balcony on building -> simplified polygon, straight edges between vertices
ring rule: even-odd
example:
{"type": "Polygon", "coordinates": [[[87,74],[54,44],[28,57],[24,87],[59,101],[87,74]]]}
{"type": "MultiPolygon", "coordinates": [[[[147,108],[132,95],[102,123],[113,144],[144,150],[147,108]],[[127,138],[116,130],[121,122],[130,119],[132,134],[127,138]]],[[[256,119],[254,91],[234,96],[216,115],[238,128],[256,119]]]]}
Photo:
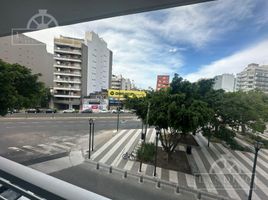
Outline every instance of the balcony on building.
{"type": "Polygon", "coordinates": [[[80,98],[81,96],[81,92],[77,91],[78,92],[67,91],[55,90],[54,97],[59,98],[80,98]]]}
{"type": "Polygon", "coordinates": [[[59,78],[58,76],[54,78],[54,82],[65,83],[74,83],[81,84],[81,80],[79,79],[74,79],[65,77],[67,78],[65,78],[61,76],[59,78]]]}
{"type": "Polygon", "coordinates": [[[74,48],[66,46],[57,46],[54,48],[54,52],[63,54],[67,54],[80,55],[82,54],[81,49],[77,48],[74,48]]]}
{"type": "Polygon", "coordinates": [[[68,70],[63,70],[59,68],[55,70],[54,71],[54,75],[69,76],[77,77],[81,77],[82,75],[80,71],[68,70]]]}
{"type": "Polygon", "coordinates": [[[55,60],[66,61],[79,62],[79,63],[83,62],[81,60],[81,56],[74,56],[74,55],[72,56],[68,54],[69,55],[55,54],[54,57],[55,60]]]}

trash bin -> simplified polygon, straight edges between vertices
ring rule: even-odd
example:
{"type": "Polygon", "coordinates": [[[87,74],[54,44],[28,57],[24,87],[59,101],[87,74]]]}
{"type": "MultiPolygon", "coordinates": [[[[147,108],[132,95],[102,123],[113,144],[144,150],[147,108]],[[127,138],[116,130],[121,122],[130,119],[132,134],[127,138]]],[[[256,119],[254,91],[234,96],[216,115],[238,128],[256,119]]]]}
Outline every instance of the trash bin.
{"type": "Polygon", "coordinates": [[[144,140],[145,138],[145,133],[142,133],[141,135],[141,139],[144,140]]]}
{"type": "Polygon", "coordinates": [[[192,147],[191,146],[187,146],[186,151],[187,154],[191,154],[191,151],[192,147]]]}

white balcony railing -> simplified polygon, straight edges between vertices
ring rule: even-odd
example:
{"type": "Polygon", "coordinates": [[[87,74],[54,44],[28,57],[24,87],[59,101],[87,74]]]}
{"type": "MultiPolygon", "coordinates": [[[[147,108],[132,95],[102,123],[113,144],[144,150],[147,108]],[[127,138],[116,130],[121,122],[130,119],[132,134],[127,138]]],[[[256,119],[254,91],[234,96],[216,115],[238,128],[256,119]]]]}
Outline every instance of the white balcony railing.
{"type": "Polygon", "coordinates": [[[81,80],[77,79],[65,79],[55,78],[54,81],[55,82],[70,83],[74,83],[81,84],[81,80]]]}
{"type": "Polygon", "coordinates": [[[54,75],[58,75],[69,76],[81,77],[81,73],[75,72],[68,72],[56,71],[55,70],[54,75]]]}

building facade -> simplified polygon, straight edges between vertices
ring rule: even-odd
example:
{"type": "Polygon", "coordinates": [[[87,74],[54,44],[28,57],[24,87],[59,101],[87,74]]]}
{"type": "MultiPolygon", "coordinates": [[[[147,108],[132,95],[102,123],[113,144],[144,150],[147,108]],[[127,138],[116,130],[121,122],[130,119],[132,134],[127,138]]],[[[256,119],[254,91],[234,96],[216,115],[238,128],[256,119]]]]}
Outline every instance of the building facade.
{"type": "Polygon", "coordinates": [[[157,79],[156,91],[158,91],[165,88],[168,88],[170,83],[169,82],[169,75],[159,75],[158,74],[157,79]]]}
{"type": "Polygon", "coordinates": [[[85,32],[85,38],[81,39],[61,36],[54,39],[54,55],[47,53],[46,44],[40,42],[24,35],[4,37],[0,37],[0,59],[9,63],[17,63],[32,69],[32,73],[41,73],[40,81],[45,83],[46,87],[50,88],[53,96],[53,102],[50,103],[51,106],[59,109],[66,109],[73,108],[77,109],[81,108],[83,97],[89,96],[90,94],[110,89],[112,73],[112,59],[113,55],[112,51],[107,48],[107,43],[94,32],[85,32]]]}
{"type": "Polygon", "coordinates": [[[235,90],[235,84],[236,80],[234,75],[232,74],[221,74],[223,75],[219,75],[214,77],[214,82],[215,80],[213,88],[216,90],[222,89],[226,91],[227,92],[234,92],[235,90]]]}
{"type": "Polygon", "coordinates": [[[130,90],[134,89],[133,84],[130,79],[126,78],[125,78],[121,75],[112,75],[111,84],[111,85],[110,89],[119,90],[130,90]]]}
{"type": "Polygon", "coordinates": [[[112,73],[112,61],[113,55],[112,51],[107,48],[107,43],[94,32],[86,32],[83,47],[83,70],[84,68],[83,75],[83,96],[87,96],[96,92],[100,92],[100,91],[109,89],[110,88],[112,73]]]}
{"type": "Polygon", "coordinates": [[[62,109],[74,108],[79,109],[81,101],[82,81],[82,46],[83,40],[72,38],[60,36],[59,38],[54,38],[54,71],[53,75],[54,81],[53,91],[54,99],[54,104],[57,108],[62,109]]]}
{"type": "Polygon", "coordinates": [[[253,63],[251,64],[250,64],[241,72],[237,74],[236,89],[237,91],[241,90],[242,91],[248,91],[256,89],[260,90],[266,93],[268,93],[268,65],[261,65],[253,63]]]}
{"type": "Polygon", "coordinates": [[[37,74],[40,73],[41,75],[39,79],[40,81],[44,82],[46,86],[50,88],[53,87],[53,55],[47,52],[46,45],[45,44],[22,34],[14,36],[0,37],[0,59],[8,63],[12,64],[17,63],[21,65],[31,69],[33,74],[37,74]]]}

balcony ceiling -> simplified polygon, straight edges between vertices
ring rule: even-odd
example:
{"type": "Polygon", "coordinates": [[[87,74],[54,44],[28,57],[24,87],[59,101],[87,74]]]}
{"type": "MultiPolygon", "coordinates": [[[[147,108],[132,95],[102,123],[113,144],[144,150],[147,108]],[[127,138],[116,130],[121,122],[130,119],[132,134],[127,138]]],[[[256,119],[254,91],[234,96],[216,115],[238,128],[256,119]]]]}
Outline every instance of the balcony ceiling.
{"type": "MultiPolygon", "coordinates": [[[[136,13],[155,10],[198,3],[204,2],[213,0],[9,0],[7,1],[1,2],[0,13],[0,17],[1,21],[0,26],[0,36],[12,35],[12,29],[14,33],[21,33],[35,30],[32,23],[35,23],[31,18],[41,10],[46,10],[48,14],[52,15],[55,18],[58,25],[67,25],[82,22],[111,17],[136,13]],[[28,21],[33,22],[28,24],[28,21]]],[[[55,23],[51,23],[52,27],[55,23]]],[[[48,28],[43,26],[42,28],[48,28]]]]}

